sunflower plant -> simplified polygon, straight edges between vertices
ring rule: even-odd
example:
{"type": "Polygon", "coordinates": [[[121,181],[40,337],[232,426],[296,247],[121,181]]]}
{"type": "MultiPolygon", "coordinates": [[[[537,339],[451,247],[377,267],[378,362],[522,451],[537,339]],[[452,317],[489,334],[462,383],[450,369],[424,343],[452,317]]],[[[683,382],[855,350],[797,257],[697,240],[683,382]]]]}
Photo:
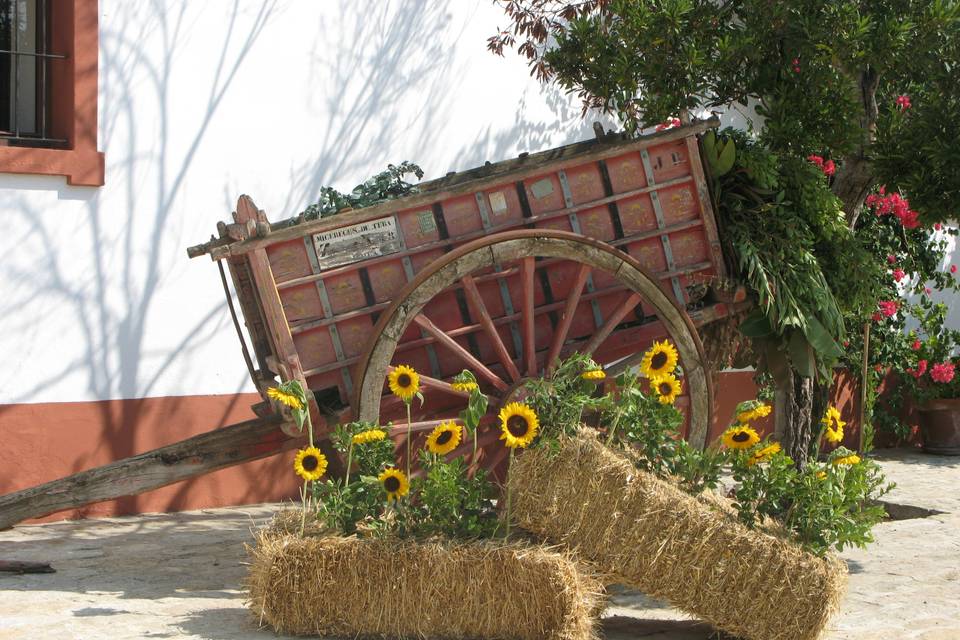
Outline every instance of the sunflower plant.
{"type": "Polygon", "coordinates": [[[561,435],[573,435],[581,425],[585,415],[590,415],[601,406],[602,398],[597,397],[598,382],[603,380],[594,372],[603,370],[588,355],[576,353],[558,363],[551,378],[539,378],[528,381],[525,386],[526,402],[535,412],[540,423],[544,428],[545,441],[554,441],[561,435]]]}

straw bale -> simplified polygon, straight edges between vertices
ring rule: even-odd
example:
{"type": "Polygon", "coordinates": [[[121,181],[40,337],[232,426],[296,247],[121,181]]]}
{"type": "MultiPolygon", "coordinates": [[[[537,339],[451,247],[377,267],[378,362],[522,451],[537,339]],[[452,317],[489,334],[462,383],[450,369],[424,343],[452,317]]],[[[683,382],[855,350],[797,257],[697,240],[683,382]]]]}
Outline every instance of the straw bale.
{"type": "Polygon", "coordinates": [[[508,477],[513,490],[513,515],[519,525],[539,537],[563,545],[594,565],[608,583],[621,583],[668,602],[726,632],[753,640],[816,640],[837,608],[846,584],[846,565],[834,556],[821,558],[802,550],[796,543],[761,530],[750,530],[731,517],[719,494],[701,500],[683,492],[674,484],[635,468],[625,457],[606,448],[591,434],[584,432],[564,442],[558,453],[536,448],[515,458],[508,477]]]}
{"type": "Polygon", "coordinates": [[[602,608],[602,585],[595,577],[585,572],[570,555],[538,545],[519,543],[392,540],[335,536],[304,537],[267,531],[258,533],[247,583],[250,608],[261,624],[267,623],[280,633],[362,638],[417,638],[531,640],[590,640],[596,637],[593,624],[602,608]]]}

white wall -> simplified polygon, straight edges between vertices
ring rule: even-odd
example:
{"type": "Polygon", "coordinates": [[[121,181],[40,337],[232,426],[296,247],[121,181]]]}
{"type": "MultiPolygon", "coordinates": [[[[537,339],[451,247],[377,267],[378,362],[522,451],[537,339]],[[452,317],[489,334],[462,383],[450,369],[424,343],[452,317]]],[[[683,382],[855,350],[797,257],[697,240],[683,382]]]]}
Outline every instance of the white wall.
{"type": "Polygon", "coordinates": [[[0,403],[70,401],[252,391],[225,306],[216,267],[207,259],[187,260],[185,247],[208,239],[218,220],[228,219],[238,194],[248,193],[273,221],[296,213],[313,200],[320,186],[329,184],[346,191],[390,162],[418,161],[430,177],[593,136],[588,122],[581,121],[579,103],[554,89],[542,91],[515,54],[501,60],[485,51],[485,39],[507,20],[488,0],[270,0],[160,1],[100,0],[100,148],[106,152],[106,185],[100,188],[68,187],[63,178],[0,174],[0,207],[4,230],[0,239],[0,403]]]}

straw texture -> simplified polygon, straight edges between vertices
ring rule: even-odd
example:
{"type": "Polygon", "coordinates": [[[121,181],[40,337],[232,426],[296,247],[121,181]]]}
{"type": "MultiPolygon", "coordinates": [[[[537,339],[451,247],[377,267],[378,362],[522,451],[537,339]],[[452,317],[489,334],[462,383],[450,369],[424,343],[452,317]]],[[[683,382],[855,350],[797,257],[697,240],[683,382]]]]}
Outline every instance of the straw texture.
{"type": "Polygon", "coordinates": [[[490,542],[457,543],[446,541],[423,542],[332,536],[308,537],[262,532],[251,551],[252,561],[248,582],[250,608],[261,624],[267,623],[280,633],[361,638],[387,637],[464,639],[471,638],[514,640],[590,640],[595,638],[594,625],[600,606],[602,584],[579,568],[576,562],[562,553],[539,546],[490,542]]]}
{"type": "Polygon", "coordinates": [[[594,565],[608,583],[621,583],[672,604],[726,632],[752,640],[813,640],[819,638],[831,615],[836,611],[846,585],[846,565],[835,557],[820,558],[804,551],[797,544],[763,531],[747,529],[713,498],[697,499],[670,483],[639,470],[624,457],[607,449],[591,434],[584,432],[564,442],[557,454],[541,448],[528,451],[515,459],[508,477],[513,490],[513,515],[521,527],[551,542],[560,543],[594,565]]]}

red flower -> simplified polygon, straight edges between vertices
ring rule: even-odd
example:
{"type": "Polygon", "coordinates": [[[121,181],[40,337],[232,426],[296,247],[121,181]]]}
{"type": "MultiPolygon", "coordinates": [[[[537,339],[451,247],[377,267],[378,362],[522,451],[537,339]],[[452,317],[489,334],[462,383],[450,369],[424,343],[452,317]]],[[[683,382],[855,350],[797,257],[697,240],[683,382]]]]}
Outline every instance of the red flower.
{"type": "Polygon", "coordinates": [[[887,259],[888,263],[892,265],[896,263],[896,256],[892,254],[888,254],[887,259]]]}
{"type": "Polygon", "coordinates": [[[951,264],[950,271],[952,273],[956,273],[957,271],[957,267],[954,263],[952,266],[951,264]]]}
{"type": "Polygon", "coordinates": [[[912,350],[916,351],[920,349],[922,345],[921,341],[918,339],[914,339],[916,340],[912,343],[911,348],[912,350]]]}
{"type": "Polygon", "coordinates": [[[918,212],[913,210],[909,210],[903,216],[897,215],[905,229],[911,229],[919,227],[918,212]]]}
{"type": "Polygon", "coordinates": [[[823,166],[823,173],[828,176],[833,176],[836,168],[835,164],[833,160],[827,160],[823,166]]]}
{"type": "Polygon", "coordinates": [[[824,165],[824,159],[820,156],[812,154],[807,157],[807,160],[815,164],[820,168],[823,169],[824,165]]]}
{"type": "Polygon", "coordinates": [[[898,268],[893,271],[893,277],[895,282],[899,282],[905,277],[905,273],[902,269],[898,268]]]}
{"type": "Polygon", "coordinates": [[[933,292],[932,291],[929,287],[925,287],[924,291],[925,293],[925,294],[929,295],[933,292]]]}
{"type": "Polygon", "coordinates": [[[920,378],[927,370],[928,361],[922,359],[918,361],[918,366],[916,370],[912,369],[909,369],[906,371],[916,378],[920,378]]]}
{"type": "Polygon", "coordinates": [[[939,363],[932,366],[930,372],[930,376],[935,382],[948,383],[955,377],[955,365],[952,363],[939,363]]]}
{"type": "Polygon", "coordinates": [[[871,319],[875,322],[882,320],[883,316],[878,312],[876,312],[872,314],[871,319]]]}
{"type": "Polygon", "coordinates": [[[671,128],[680,126],[681,122],[679,118],[674,117],[669,120],[659,124],[656,126],[655,131],[658,132],[671,128]]]}
{"type": "Polygon", "coordinates": [[[898,307],[898,303],[895,301],[880,301],[878,304],[881,313],[886,317],[890,317],[896,314],[898,307]]]}
{"type": "Polygon", "coordinates": [[[850,342],[848,341],[850,340],[847,340],[843,341],[843,346],[845,347],[849,347],[850,342]]]}
{"type": "Polygon", "coordinates": [[[938,231],[940,231],[942,228],[941,222],[940,224],[939,222],[934,224],[934,229],[938,231]]]}
{"type": "Polygon", "coordinates": [[[896,98],[895,103],[898,109],[905,111],[911,107],[911,102],[909,96],[904,93],[896,98]]]}

